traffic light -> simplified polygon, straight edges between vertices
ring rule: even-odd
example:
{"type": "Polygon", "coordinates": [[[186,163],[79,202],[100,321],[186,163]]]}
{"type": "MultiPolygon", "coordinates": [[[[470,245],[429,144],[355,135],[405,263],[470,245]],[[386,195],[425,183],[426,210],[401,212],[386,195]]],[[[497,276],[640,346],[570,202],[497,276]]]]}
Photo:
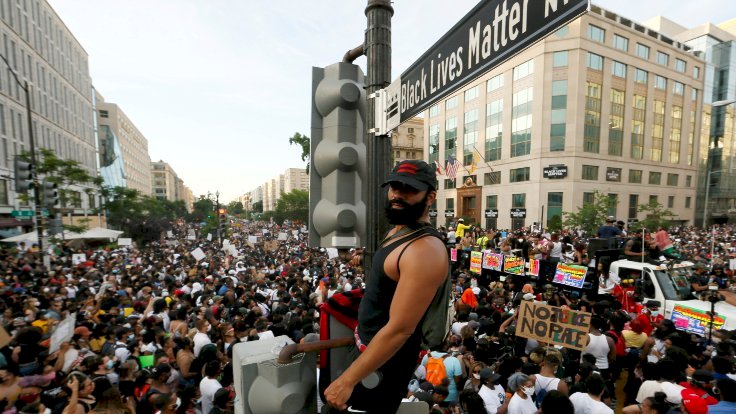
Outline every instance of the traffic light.
{"type": "Polygon", "coordinates": [[[16,193],[22,193],[28,191],[32,184],[32,164],[22,159],[17,155],[15,158],[15,189],[16,193]]]}
{"type": "Polygon", "coordinates": [[[227,228],[227,218],[226,209],[222,208],[221,207],[218,211],[219,229],[219,233],[221,238],[224,238],[226,234],[227,228]]]}
{"type": "Polygon", "coordinates": [[[364,136],[364,124],[366,109],[366,98],[364,86],[364,76],[359,66],[341,62],[322,68],[313,67],[311,137],[310,154],[309,244],[313,247],[334,247],[341,248],[360,247],[365,243],[366,225],[366,191],[365,184],[367,163],[364,136]]]}
{"type": "Polygon", "coordinates": [[[58,185],[48,180],[43,180],[43,196],[44,206],[49,210],[49,214],[53,214],[53,210],[59,206],[59,198],[58,185]]]}
{"type": "Polygon", "coordinates": [[[54,216],[50,216],[50,217],[47,222],[47,230],[49,235],[59,234],[63,232],[63,227],[62,220],[59,218],[50,218],[54,216]]]}

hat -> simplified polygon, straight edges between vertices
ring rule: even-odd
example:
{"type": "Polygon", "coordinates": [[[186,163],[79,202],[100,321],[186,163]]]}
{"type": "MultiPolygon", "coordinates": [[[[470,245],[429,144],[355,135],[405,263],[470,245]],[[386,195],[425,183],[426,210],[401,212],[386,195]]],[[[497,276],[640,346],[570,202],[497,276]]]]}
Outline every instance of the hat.
{"type": "Polygon", "coordinates": [[[485,381],[489,379],[493,382],[495,383],[501,378],[501,374],[495,373],[489,368],[483,368],[480,372],[480,377],[481,381],[485,381]]]}
{"type": "Polygon", "coordinates": [[[422,391],[418,391],[413,394],[413,395],[418,401],[422,401],[427,403],[428,404],[433,405],[434,403],[433,398],[431,392],[422,391]]]}
{"type": "Polygon", "coordinates": [[[433,384],[427,381],[423,381],[419,386],[419,388],[423,391],[429,392],[430,393],[434,392],[434,388],[433,384]]]}
{"type": "Polygon", "coordinates": [[[514,373],[508,380],[508,386],[512,392],[516,392],[523,384],[529,380],[529,376],[525,374],[521,373],[514,373]]]}
{"type": "Polygon", "coordinates": [[[646,302],[646,306],[649,308],[657,307],[661,307],[661,302],[657,300],[650,300],[646,302]]]}
{"type": "Polygon", "coordinates": [[[708,414],[708,406],[705,400],[688,390],[684,390],[681,392],[682,404],[689,414],[708,414]]]}
{"type": "Polygon", "coordinates": [[[700,382],[705,383],[713,381],[714,378],[711,372],[705,369],[698,369],[693,373],[692,378],[694,380],[700,382]]]}
{"type": "Polygon", "coordinates": [[[406,160],[397,164],[389,175],[387,179],[382,185],[382,187],[394,182],[399,182],[407,185],[421,191],[431,188],[436,190],[438,187],[435,168],[421,160],[406,160]]]}
{"type": "Polygon", "coordinates": [[[606,220],[606,222],[614,222],[616,221],[615,217],[611,216],[608,216],[606,220]]]}

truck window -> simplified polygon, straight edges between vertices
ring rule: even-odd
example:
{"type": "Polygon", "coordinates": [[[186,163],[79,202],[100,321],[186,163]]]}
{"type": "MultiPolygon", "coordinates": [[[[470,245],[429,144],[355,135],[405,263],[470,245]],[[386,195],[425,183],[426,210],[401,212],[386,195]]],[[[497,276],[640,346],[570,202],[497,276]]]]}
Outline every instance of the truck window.
{"type": "Polygon", "coordinates": [[[649,272],[645,272],[644,283],[644,293],[645,297],[650,298],[655,298],[656,294],[656,290],[654,284],[652,280],[652,276],[649,272]]]}
{"type": "MultiPolygon", "coordinates": [[[[653,272],[661,289],[664,296],[668,300],[678,300],[682,299],[677,288],[666,271],[658,270],[653,270],[653,272]]],[[[647,273],[652,272],[652,270],[647,269],[647,273]]]]}

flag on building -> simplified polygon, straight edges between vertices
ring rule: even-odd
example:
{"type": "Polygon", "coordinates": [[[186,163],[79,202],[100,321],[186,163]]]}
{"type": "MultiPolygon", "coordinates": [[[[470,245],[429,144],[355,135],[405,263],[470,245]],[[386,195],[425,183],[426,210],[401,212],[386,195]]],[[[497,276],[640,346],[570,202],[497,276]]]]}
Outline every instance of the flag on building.
{"type": "Polygon", "coordinates": [[[472,155],[472,160],[470,168],[468,171],[469,174],[473,174],[475,171],[477,167],[478,159],[478,154],[474,152],[472,155]]]}
{"type": "Polygon", "coordinates": [[[436,168],[436,171],[438,175],[442,175],[443,173],[440,165],[438,161],[433,161],[434,164],[436,168]]]}
{"type": "Polygon", "coordinates": [[[459,160],[455,159],[452,155],[448,155],[445,170],[447,177],[454,180],[456,176],[458,169],[462,166],[459,160]]]}

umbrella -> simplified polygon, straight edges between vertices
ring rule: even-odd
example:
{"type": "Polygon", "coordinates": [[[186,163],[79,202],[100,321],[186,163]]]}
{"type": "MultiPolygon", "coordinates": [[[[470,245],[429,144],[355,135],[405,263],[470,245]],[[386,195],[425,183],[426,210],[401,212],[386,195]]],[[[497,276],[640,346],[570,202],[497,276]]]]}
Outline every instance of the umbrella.
{"type": "Polygon", "coordinates": [[[124,232],[120,231],[96,227],[79,234],[72,234],[66,237],[68,239],[113,239],[117,240],[119,236],[124,232]]]}

